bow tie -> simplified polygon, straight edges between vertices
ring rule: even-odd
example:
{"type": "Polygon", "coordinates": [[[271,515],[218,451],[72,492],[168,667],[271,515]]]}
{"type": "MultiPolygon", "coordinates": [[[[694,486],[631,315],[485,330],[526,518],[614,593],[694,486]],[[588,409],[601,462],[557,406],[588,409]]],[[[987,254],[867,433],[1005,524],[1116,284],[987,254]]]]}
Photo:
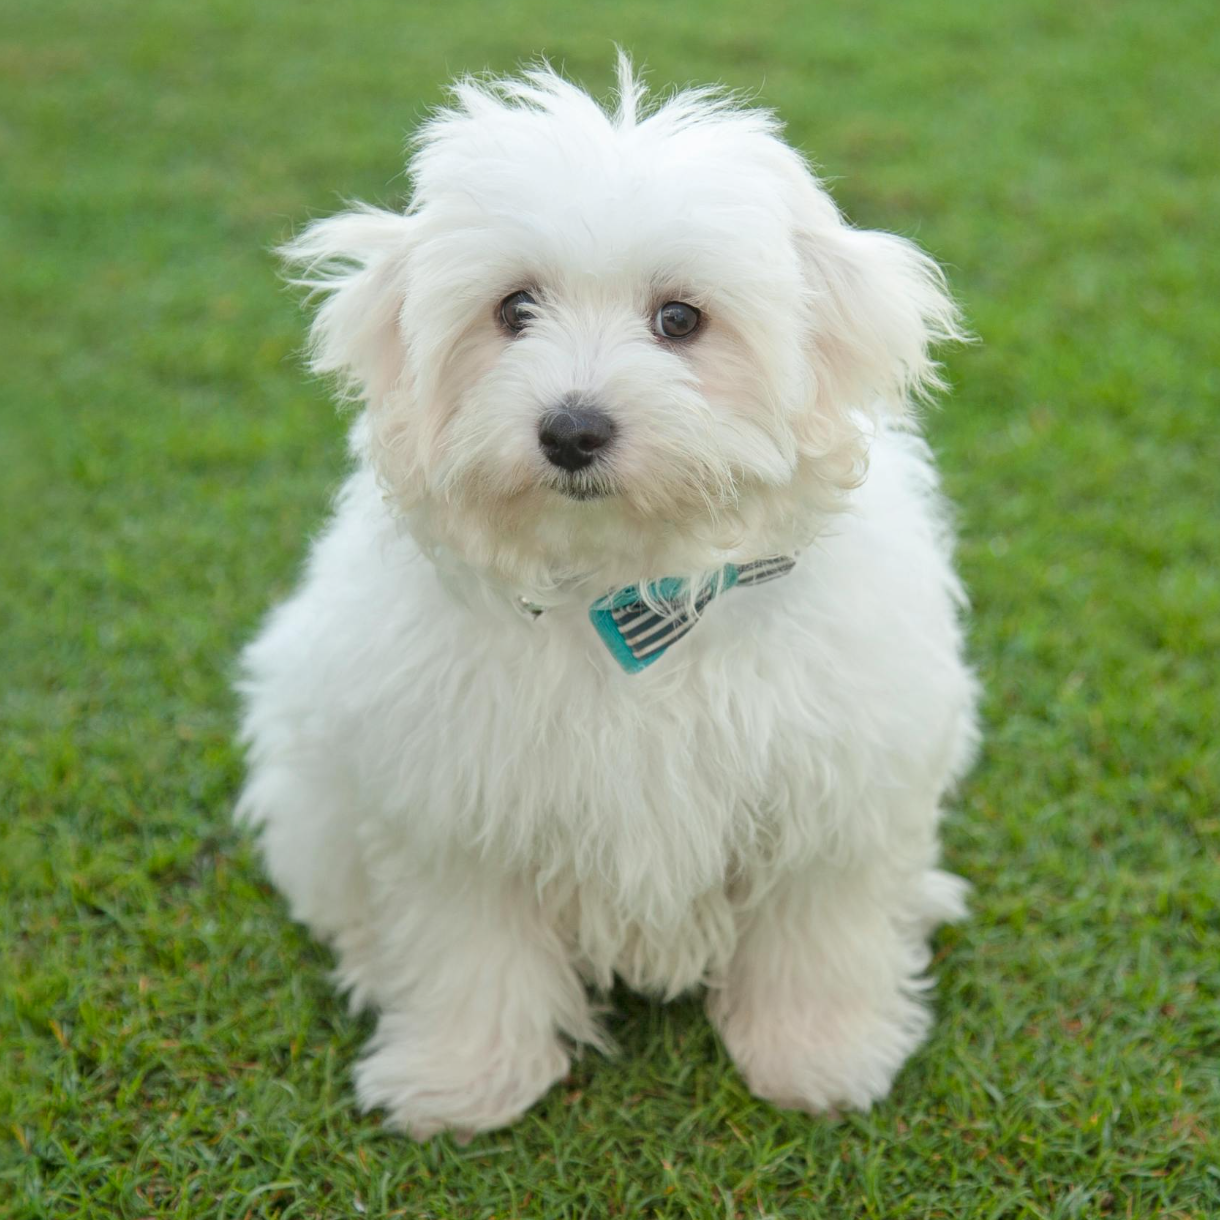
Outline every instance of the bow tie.
{"type": "Polygon", "coordinates": [[[611,654],[627,673],[635,674],[652,664],[696,625],[700,613],[713,598],[733,588],[760,584],[788,574],[795,565],[795,557],[779,555],[739,565],[729,563],[691,599],[686,581],[668,577],[647,586],[648,598],[644,598],[638,586],[628,586],[596,601],[590,609],[590,619],[611,654]]]}

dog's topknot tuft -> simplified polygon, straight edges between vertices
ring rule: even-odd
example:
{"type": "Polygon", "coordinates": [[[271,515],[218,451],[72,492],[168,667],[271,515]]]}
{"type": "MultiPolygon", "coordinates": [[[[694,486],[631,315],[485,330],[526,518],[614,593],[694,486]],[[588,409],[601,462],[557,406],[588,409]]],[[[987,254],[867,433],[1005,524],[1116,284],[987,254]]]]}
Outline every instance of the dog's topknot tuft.
{"type": "Polygon", "coordinates": [[[416,147],[427,147],[455,123],[493,121],[506,111],[556,118],[567,116],[579,121],[608,126],[621,132],[646,126],[668,134],[692,128],[712,120],[730,120],[741,129],[778,136],[783,126],[773,111],[752,105],[745,95],[720,85],[688,87],[650,104],[648,88],[627,51],[618,48],[612,105],[606,106],[568,79],[546,59],[542,57],[516,75],[463,76],[450,87],[453,104],[440,108],[417,132],[413,142],[416,147]]]}

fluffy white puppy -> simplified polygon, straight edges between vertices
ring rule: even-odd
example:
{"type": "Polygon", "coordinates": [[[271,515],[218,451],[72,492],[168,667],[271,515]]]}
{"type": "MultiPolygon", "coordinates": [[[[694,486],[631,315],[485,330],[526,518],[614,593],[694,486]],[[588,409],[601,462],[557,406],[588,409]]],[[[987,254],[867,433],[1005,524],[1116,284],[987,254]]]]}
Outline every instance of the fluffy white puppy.
{"type": "Polygon", "coordinates": [[[651,106],[625,60],[610,110],[544,67],[513,80],[463,81],[417,139],[405,212],[360,208],[310,225],[285,253],[322,300],[312,328],[313,363],[364,405],[352,433],[353,468],[300,586],[243,654],[249,777],[239,812],[259,828],[268,868],[295,915],[335,948],[340,983],[380,1018],[356,1078],[359,1099],[414,1135],[493,1128],[517,1117],[567,1071],[573,1043],[604,1044],[586,992],[621,980],[664,997],[705,986],[710,1017],[754,1093],[813,1112],[878,1100],[929,1025],[923,998],[929,930],[962,913],[963,884],[936,868],[939,810],[975,743],[975,685],[962,657],[959,589],[928,451],[907,422],[910,399],[938,384],[928,346],[959,333],[937,266],[906,239],[850,227],[768,113],[698,89],[651,106]]]}

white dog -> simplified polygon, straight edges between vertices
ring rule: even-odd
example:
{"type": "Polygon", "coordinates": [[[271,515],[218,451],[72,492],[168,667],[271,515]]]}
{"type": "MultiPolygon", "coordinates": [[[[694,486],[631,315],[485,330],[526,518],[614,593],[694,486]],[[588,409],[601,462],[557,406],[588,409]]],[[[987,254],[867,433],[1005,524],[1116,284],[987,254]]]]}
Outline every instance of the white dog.
{"type": "Polygon", "coordinates": [[[928,346],[960,334],[937,267],[906,239],[849,226],[769,114],[701,89],[649,107],[627,61],[610,111],[544,66],[514,80],[464,81],[418,139],[406,212],[360,208],[311,225],[285,252],[323,299],[313,325],[313,364],[364,405],[352,433],[353,468],[296,594],[274,612],[243,658],[250,776],[239,811],[260,828],[268,869],[298,917],[335,948],[341,985],[381,1015],[356,1079],[359,1099],[420,1139],[445,1128],[467,1133],[511,1122],[566,1073],[573,1043],[604,1044],[585,989],[625,983],[667,997],[706,986],[710,1016],[753,1092],[812,1112],[878,1100],[925,1033],[926,939],[936,923],[962,915],[964,884],[937,869],[940,803],[969,760],[975,739],[975,683],[962,658],[960,590],[928,450],[907,422],[911,399],[939,384],[928,346]]]}

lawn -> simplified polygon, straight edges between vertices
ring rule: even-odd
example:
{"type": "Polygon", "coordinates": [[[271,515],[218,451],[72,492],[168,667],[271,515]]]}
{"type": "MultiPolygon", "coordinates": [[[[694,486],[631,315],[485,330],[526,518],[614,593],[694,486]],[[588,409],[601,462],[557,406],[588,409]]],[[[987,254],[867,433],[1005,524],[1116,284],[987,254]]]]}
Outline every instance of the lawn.
{"type": "Polygon", "coordinates": [[[0,1213],[6,1217],[946,1217],[1211,1217],[1220,1212],[1220,161],[1220,16],[1213,0],[793,3],[782,0],[408,5],[386,1],[0,0],[0,876],[0,1213]],[[987,748],[946,824],[947,864],[976,885],[971,921],[938,935],[937,1031],[875,1111],[830,1122],[777,1111],[750,1098],[692,999],[666,1007],[616,994],[617,1059],[591,1055],[516,1127],[459,1146],[446,1137],[418,1147],[354,1112],[349,1073],[370,1023],[349,1018],[327,983],[328,958],[290,920],[229,813],[241,774],[229,685],[235,654],[270,601],[286,591],[344,469],[343,422],[299,366],[302,318],[268,251],[295,226],[348,198],[400,199],[401,142],[455,71],[508,67],[541,49],[597,90],[609,87],[613,39],[636,51],[656,83],[721,80],[779,108],[854,220],[914,235],[943,261],[981,343],[947,354],[953,393],[926,424],[960,514],[961,566],[975,606],[970,646],[986,686],[987,748]]]}

